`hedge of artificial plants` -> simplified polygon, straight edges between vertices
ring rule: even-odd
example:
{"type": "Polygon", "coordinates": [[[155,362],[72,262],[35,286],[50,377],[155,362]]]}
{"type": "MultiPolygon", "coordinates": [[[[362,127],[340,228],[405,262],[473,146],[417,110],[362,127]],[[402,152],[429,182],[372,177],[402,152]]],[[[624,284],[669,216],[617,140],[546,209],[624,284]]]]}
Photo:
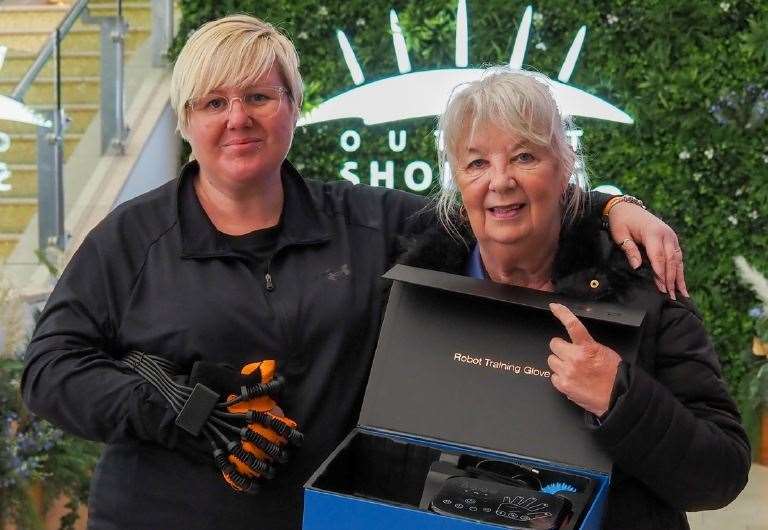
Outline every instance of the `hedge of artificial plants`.
{"type": "MultiPolygon", "coordinates": [[[[641,0],[593,1],[548,0],[533,4],[534,14],[525,65],[555,78],[579,26],[587,25],[586,40],[570,83],[619,107],[635,119],[633,126],[580,118],[576,124],[584,129],[583,143],[593,184],[614,183],[625,192],[641,197],[680,234],[685,254],[687,283],[719,350],[727,380],[736,389],[745,369],[740,358],[752,339],[754,322],[747,311],[757,303],[752,293],[738,282],[731,257],[744,254],[757,269],[768,270],[768,75],[768,3],[762,0],[700,2],[696,0],[641,0]]],[[[200,23],[235,12],[252,13],[280,27],[294,42],[301,57],[308,109],[354,86],[336,38],[336,29],[343,30],[351,42],[367,82],[395,75],[398,71],[390,29],[390,7],[395,9],[404,32],[413,71],[454,67],[456,0],[383,1],[353,0],[330,2],[311,0],[285,0],[280,2],[181,0],[183,18],[175,50],[200,23]]],[[[427,118],[368,127],[358,120],[330,122],[298,129],[290,157],[309,178],[338,179],[345,162],[357,162],[358,169],[351,172],[368,184],[370,163],[393,161],[396,184],[401,187],[405,166],[416,159],[431,162],[437,182],[433,131],[436,120],[427,118]],[[360,148],[346,153],[340,146],[340,135],[349,128],[360,134],[360,148]],[[402,152],[393,152],[388,145],[388,131],[407,131],[407,146],[402,152]]],[[[468,0],[470,67],[508,62],[526,2],[505,0],[468,0]]]]}

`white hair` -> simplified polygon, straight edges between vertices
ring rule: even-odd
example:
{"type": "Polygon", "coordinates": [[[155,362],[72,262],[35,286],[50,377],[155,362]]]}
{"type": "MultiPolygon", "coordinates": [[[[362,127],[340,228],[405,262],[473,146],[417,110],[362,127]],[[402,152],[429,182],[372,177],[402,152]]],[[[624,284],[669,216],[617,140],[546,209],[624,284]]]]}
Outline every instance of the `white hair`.
{"type": "MultiPolygon", "coordinates": [[[[451,234],[458,235],[456,223],[461,206],[461,199],[454,181],[456,157],[466,139],[467,131],[470,137],[476,129],[487,124],[492,124],[535,145],[546,147],[557,160],[564,179],[570,177],[577,165],[583,163],[568,141],[565,133],[570,124],[562,118],[550,88],[549,81],[542,75],[532,72],[526,72],[505,67],[494,67],[486,70],[481,79],[456,87],[438,123],[438,153],[442,184],[435,201],[436,210],[440,221],[451,234]]],[[[582,211],[588,185],[585,174],[579,186],[570,186],[564,200],[565,204],[564,221],[571,221],[582,211]]]]}

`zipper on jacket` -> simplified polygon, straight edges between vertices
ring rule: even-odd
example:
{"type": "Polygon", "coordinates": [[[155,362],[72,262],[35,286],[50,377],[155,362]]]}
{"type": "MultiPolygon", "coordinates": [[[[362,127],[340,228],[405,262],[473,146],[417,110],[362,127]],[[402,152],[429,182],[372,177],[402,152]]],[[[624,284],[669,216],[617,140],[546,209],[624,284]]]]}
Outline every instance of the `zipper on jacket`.
{"type": "Polygon", "coordinates": [[[271,292],[275,290],[273,278],[270,272],[271,263],[278,254],[285,249],[292,246],[302,246],[315,244],[324,240],[311,240],[298,243],[293,243],[276,248],[278,249],[266,260],[266,270],[264,275],[265,287],[266,291],[271,292]]]}
{"type": "Polygon", "coordinates": [[[266,265],[266,271],[264,276],[265,280],[265,287],[268,292],[272,292],[274,289],[274,285],[272,277],[270,273],[270,268],[271,262],[274,257],[274,253],[273,256],[268,259],[266,265]]]}

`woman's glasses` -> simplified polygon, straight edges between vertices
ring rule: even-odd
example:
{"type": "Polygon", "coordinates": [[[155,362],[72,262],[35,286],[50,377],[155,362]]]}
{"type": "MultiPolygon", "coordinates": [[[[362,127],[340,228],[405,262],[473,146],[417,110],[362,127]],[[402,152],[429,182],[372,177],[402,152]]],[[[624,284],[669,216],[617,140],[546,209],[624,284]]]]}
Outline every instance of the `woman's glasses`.
{"type": "Polygon", "coordinates": [[[228,116],[234,101],[240,101],[246,113],[253,117],[268,118],[278,113],[284,95],[289,96],[289,92],[285,87],[277,86],[256,86],[244,89],[241,96],[229,97],[214,93],[207,94],[189,101],[187,105],[192,111],[204,117],[213,118],[222,118],[228,116]]]}

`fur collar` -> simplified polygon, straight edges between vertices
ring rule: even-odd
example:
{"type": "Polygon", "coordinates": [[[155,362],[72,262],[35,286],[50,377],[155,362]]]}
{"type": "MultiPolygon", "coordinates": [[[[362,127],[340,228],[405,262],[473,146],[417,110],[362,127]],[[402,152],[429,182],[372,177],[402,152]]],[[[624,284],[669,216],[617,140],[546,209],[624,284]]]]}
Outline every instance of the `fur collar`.
{"type": "MultiPolygon", "coordinates": [[[[602,229],[600,219],[594,217],[586,218],[582,217],[561,232],[558,251],[554,263],[553,281],[557,292],[565,295],[594,300],[611,298],[626,291],[631,283],[640,278],[650,278],[650,270],[646,264],[636,271],[631,269],[622,251],[611,241],[608,233],[602,229]]],[[[436,226],[417,236],[401,240],[398,263],[463,275],[469,254],[476,242],[467,223],[461,223],[461,239],[452,238],[441,226],[436,226]]]]}

